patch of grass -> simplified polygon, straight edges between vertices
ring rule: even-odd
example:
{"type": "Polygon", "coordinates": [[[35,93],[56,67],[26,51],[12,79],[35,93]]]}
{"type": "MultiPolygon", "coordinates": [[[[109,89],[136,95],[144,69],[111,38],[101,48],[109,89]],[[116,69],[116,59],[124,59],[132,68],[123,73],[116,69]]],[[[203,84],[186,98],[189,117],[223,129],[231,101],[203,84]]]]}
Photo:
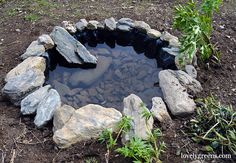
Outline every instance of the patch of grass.
{"type": "Polygon", "coordinates": [[[205,145],[205,147],[206,151],[218,153],[225,153],[229,152],[235,155],[236,155],[236,113],[233,109],[232,106],[225,106],[223,105],[212,96],[207,98],[199,101],[203,103],[202,107],[197,108],[197,113],[196,117],[189,122],[190,132],[191,135],[193,140],[198,143],[205,145]]]}
{"type": "Polygon", "coordinates": [[[17,8],[11,8],[13,9],[9,9],[7,12],[7,15],[12,16],[16,16],[18,13],[17,8]]]}
{"type": "Polygon", "coordinates": [[[38,21],[40,18],[40,16],[36,14],[29,14],[25,16],[25,20],[29,21],[34,22],[38,21]]]}
{"type": "Polygon", "coordinates": [[[85,161],[85,163],[98,163],[97,159],[93,157],[89,157],[91,158],[87,158],[85,161]]]}

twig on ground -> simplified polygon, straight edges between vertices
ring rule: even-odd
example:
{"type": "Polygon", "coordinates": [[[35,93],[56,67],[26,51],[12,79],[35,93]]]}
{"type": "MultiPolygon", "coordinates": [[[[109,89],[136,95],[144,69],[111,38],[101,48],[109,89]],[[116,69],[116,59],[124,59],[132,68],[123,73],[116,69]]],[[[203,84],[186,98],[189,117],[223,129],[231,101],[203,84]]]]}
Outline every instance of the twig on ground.
{"type": "Polygon", "coordinates": [[[16,157],[16,153],[15,149],[13,149],[12,156],[10,162],[10,163],[14,163],[15,157],[16,157]]]}

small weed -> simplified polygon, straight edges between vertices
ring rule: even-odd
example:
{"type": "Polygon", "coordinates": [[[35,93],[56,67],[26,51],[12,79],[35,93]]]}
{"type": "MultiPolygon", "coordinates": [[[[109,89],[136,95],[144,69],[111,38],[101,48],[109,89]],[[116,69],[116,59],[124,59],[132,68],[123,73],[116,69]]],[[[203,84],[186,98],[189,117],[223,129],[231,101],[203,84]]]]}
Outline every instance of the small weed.
{"type": "Polygon", "coordinates": [[[10,16],[16,16],[18,12],[16,8],[14,8],[9,10],[8,9],[7,14],[10,16]]]}
{"type": "Polygon", "coordinates": [[[235,155],[236,155],[236,113],[233,109],[232,106],[224,106],[219,103],[214,97],[208,97],[207,99],[201,100],[199,100],[205,104],[201,107],[197,108],[197,113],[196,117],[189,122],[190,131],[192,138],[195,142],[204,144],[206,148],[205,147],[206,151],[220,153],[230,152],[235,155]]]}
{"type": "Polygon", "coordinates": [[[25,20],[29,21],[34,22],[38,21],[40,18],[40,16],[35,14],[30,14],[25,16],[25,20]]]}
{"type": "Polygon", "coordinates": [[[93,157],[89,157],[91,158],[87,158],[85,161],[85,163],[98,163],[97,159],[93,157]]]}

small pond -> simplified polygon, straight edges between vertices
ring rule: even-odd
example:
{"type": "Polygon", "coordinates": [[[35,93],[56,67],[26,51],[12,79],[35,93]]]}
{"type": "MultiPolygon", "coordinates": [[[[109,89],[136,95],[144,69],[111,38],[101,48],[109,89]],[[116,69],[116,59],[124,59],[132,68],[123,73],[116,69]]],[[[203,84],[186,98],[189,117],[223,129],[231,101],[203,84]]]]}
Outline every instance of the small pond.
{"type": "Polygon", "coordinates": [[[158,86],[158,72],[164,68],[174,68],[174,58],[162,52],[161,48],[169,45],[159,39],[149,39],[146,35],[134,31],[130,32],[113,32],[102,30],[97,30],[95,31],[85,31],[81,33],[77,33],[73,36],[82,43],[88,50],[92,54],[98,57],[98,63],[96,68],[86,67],[80,67],[68,64],[62,56],[54,49],[49,52],[49,69],[47,77],[47,84],[51,84],[59,93],[64,104],[70,105],[76,108],[83,106],[90,103],[97,104],[107,107],[113,107],[121,111],[123,107],[123,98],[132,93],[138,95],[150,108],[152,97],[162,96],[161,90],[158,86]]]}

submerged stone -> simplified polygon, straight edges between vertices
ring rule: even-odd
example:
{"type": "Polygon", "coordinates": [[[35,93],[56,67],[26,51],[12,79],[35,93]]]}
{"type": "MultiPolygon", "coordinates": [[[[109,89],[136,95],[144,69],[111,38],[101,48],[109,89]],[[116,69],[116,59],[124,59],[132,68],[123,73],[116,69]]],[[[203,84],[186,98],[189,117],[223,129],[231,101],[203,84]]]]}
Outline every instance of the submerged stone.
{"type": "Polygon", "coordinates": [[[94,83],[100,77],[104,74],[109,67],[112,62],[112,58],[110,57],[99,56],[99,58],[97,66],[95,69],[90,69],[89,71],[83,70],[85,71],[79,71],[72,75],[69,81],[72,86],[75,86],[79,84],[77,83],[80,83],[84,85],[88,86],[94,83]]]}
{"type": "Polygon", "coordinates": [[[55,27],[52,33],[51,32],[51,36],[57,46],[56,47],[57,51],[67,60],[67,62],[74,64],[78,64],[81,65],[85,63],[88,64],[92,64],[96,65],[97,63],[97,58],[89,53],[89,51],[78,41],[72,36],[64,29],[61,27],[57,27],[59,26],[55,27]]]}

